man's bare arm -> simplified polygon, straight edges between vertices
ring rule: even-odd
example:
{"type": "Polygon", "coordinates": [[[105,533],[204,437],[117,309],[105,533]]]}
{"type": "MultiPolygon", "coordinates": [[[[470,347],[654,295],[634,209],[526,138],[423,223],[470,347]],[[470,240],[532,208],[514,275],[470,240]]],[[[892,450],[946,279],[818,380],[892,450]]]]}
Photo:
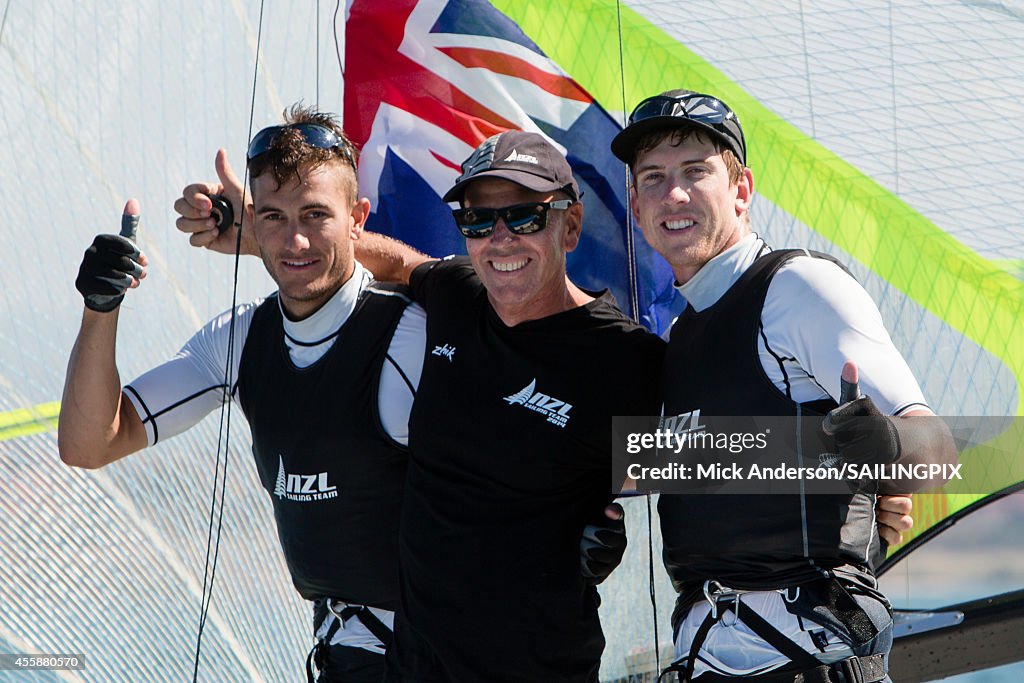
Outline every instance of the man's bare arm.
{"type": "Polygon", "coordinates": [[[139,212],[138,202],[130,199],[123,210],[121,234],[117,235],[99,235],[86,252],[76,280],[76,287],[83,295],[85,306],[81,327],[69,360],[58,426],[58,447],[61,459],[69,465],[90,468],[100,467],[148,445],[145,429],[133,406],[123,396],[115,360],[116,338],[120,304],[127,289],[137,287],[146,274],[147,258],[134,244],[139,212]]]}
{"type": "Polygon", "coordinates": [[[118,311],[99,313],[87,309],[84,313],[81,328],[70,357],[63,394],[58,427],[58,448],[62,461],[69,465],[91,469],[101,467],[143,448],[148,444],[144,427],[132,404],[122,393],[119,375],[115,363],[115,348],[118,311]]]}
{"type": "Polygon", "coordinates": [[[355,258],[373,273],[374,277],[381,281],[408,284],[412,271],[421,264],[435,259],[400,241],[378,233],[363,231],[355,242],[355,258]]]}

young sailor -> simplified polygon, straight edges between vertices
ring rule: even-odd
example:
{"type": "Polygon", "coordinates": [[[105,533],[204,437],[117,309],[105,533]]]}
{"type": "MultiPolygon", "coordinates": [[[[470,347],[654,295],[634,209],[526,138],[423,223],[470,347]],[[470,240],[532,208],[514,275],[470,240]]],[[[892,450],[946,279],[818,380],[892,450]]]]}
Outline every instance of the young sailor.
{"type": "MultiPolygon", "coordinates": [[[[645,99],[633,110],[627,127],[612,141],[612,151],[632,169],[631,207],[647,241],[670,263],[688,307],[673,325],[662,381],[663,414],[677,417],[698,409],[705,415],[825,415],[842,455],[851,461],[866,454],[880,462],[952,462],[956,455],[950,437],[937,420],[913,421],[910,416],[932,414],[904,359],[894,347],[868,294],[834,260],[802,250],[774,252],[749,229],[749,210],[754,184],[740,122],[730,108],[713,96],[678,89],[645,99]],[[840,377],[863,388],[867,396],[841,405],[840,377]]],[[[878,589],[869,564],[878,549],[874,495],[862,491],[848,496],[767,495],[755,497],[715,495],[662,495],[659,504],[666,567],[680,595],[673,619],[676,651],[685,678],[716,682],[731,677],[770,681],[846,680],[861,683],[885,680],[892,622],[888,603],[878,589]]]]}
{"type": "MultiPolygon", "coordinates": [[[[313,604],[319,681],[380,681],[399,597],[397,551],[399,515],[407,466],[408,415],[423,359],[424,315],[401,288],[376,284],[352,254],[369,211],[369,201],[358,198],[353,147],[332,116],[293,106],[284,125],[264,129],[254,137],[247,152],[253,203],[244,220],[278,289],[265,300],[244,304],[209,321],[172,359],[121,387],[113,359],[119,307],[126,289],[145,276],[146,257],[125,237],[100,234],[86,253],[76,284],[86,300],[82,324],[69,364],[59,425],[61,459],[72,466],[96,468],[187,430],[228,399],[238,401],[249,423],[258,475],[273,504],[280,542],[296,590],[313,604]],[[229,347],[234,320],[234,349],[229,347]]],[[[220,192],[221,186],[190,186],[186,196],[220,192]]],[[[239,184],[224,165],[225,183],[239,184]]],[[[125,213],[139,213],[133,200],[125,213]]]]}

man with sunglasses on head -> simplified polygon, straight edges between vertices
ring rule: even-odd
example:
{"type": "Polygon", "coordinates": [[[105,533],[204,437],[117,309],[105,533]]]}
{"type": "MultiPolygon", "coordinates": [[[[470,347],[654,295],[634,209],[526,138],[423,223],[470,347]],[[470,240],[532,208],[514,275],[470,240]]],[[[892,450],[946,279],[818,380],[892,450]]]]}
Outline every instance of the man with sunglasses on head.
{"type": "MultiPolygon", "coordinates": [[[[313,605],[316,645],[307,662],[307,676],[312,680],[311,658],[317,665],[320,681],[380,681],[399,597],[397,561],[399,513],[407,465],[408,416],[423,360],[424,314],[401,287],[376,284],[352,254],[369,212],[369,201],[358,196],[354,149],[333,116],[295,106],[287,113],[285,125],[265,128],[252,139],[247,156],[253,204],[245,209],[245,231],[279,289],[264,300],[242,305],[215,318],[192,337],[175,357],[121,388],[113,357],[119,307],[125,292],[145,276],[146,259],[135,244],[133,231],[98,236],[84,257],[76,284],[86,301],[83,322],[69,364],[59,425],[59,453],[67,464],[95,469],[186,430],[228,400],[236,400],[248,419],[259,477],[272,502],[282,549],[295,587],[313,605]]],[[[241,186],[220,152],[217,165],[224,184],[190,185],[176,206],[198,242],[234,253],[236,231],[213,231],[210,195],[227,191],[241,207],[241,186]]],[[[124,224],[138,223],[138,204],[132,199],[125,210],[124,224]]]]}
{"type": "MultiPolygon", "coordinates": [[[[389,681],[596,681],[604,641],[597,614],[596,585],[618,564],[624,544],[621,521],[587,526],[590,521],[603,520],[609,498],[611,415],[652,412],[663,342],[626,318],[607,292],[590,294],[567,279],[565,258],[580,239],[583,209],[577,184],[563,155],[539,134],[510,131],[487,140],[463,163],[463,172],[444,200],[461,204],[453,213],[457,227],[467,240],[468,258],[431,259],[396,241],[364,232],[355,255],[380,277],[410,283],[413,296],[428,310],[427,351],[410,421],[410,468],[404,496],[401,531],[402,605],[389,652],[389,681]]],[[[238,180],[221,170],[223,186],[191,185],[175,207],[192,244],[234,253],[233,233],[217,235],[205,193],[225,191],[241,201],[238,180]]],[[[256,253],[255,246],[243,230],[241,252],[256,253]]]]}
{"type": "MultiPolygon", "coordinates": [[[[627,127],[612,141],[612,151],[632,170],[631,208],[648,242],[669,262],[688,305],[672,327],[662,382],[663,415],[817,415],[846,462],[951,462],[956,458],[951,439],[938,420],[915,420],[910,416],[933,415],[906,363],[891,342],[872,299],[833,258],[804,250],[772,251],[750,228],[749,211],[754,189],[753,174],[746,164],[746,143],[737,116],[717,97],[676,89],[643,101],[633,110],[627,127]]],[[[870,561],[879,556],[874,493],[862,489],[845,496],[819,495],[662,495],[659,504],[666,567],[680,595],[673,618],[677,667],[685,680],[844,681],[863,683],[886,680],[892,623],[889,604],[877,588],[870,561]]],[[[877,493],[900,493],[899,487],[878,482],[877,493]]]]}

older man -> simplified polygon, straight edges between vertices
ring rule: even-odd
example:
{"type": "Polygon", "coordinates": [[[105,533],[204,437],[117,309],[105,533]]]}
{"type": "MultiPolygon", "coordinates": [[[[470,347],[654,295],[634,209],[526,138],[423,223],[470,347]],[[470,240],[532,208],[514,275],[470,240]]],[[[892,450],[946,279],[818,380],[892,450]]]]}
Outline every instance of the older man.
{"type": "MultiPolygon", "coordinates": [[[[679,416],[699,410],[706,415],[823,415],[842,457],[851,462],[950,462],[956,457],[950,437],[937,420],[915,420],[912,416],[932,414],[911,372],[889,338],[876,307],[864,290],[831,258],[801,250],[773,251],[751,231],[748,215],[755,182],[746,162],[746,144],[738,118],[721,99],[678,89],[646,99],[631,114],[629,125],[612,141],[612,150],[632,170],[631,207],[648,242],[670,263],[688,307],[673,325],[663,378],[664,415],[679,416]],[[858,382],[868,396],[856,396],[858,382]]],[[[714,681],[730,676],[769,680],[835,680],[878,681],[886,679],[885,659],[891,642],[891,615],[871,573],[870,558],[878,552],[873,494],[862,491],[848,496],[763,496],[759,497],[662,495],[659,505],[667,568],[680,595],[673,621],[683,677],[714,681]]],[[[882,484],[877,491],[894,494],[901,488],[882,484]]]]}
{"type": "MultiPolygon", "coordinates": [[[[578,246],[584,214],[578,186],[563,155],[539,134],[510,131],[487,139],[463,164],[463,173],[444,199],[462,204],[454,213],[455,225],[466,239],[468,258],[434,260],[395,241],[363,234],[355,255],[381,279],[404,280],[428,313],[427,352],[410,423],[410,467],[404,495],[400,541],[402,603],[389,656],[389,681],[596,681],[604,642],[597,611],[596,584],[618,561],[599,552],[580,569],[580,540],[587,523],[601,516],[611,496],[611,416],[653,413],[664,342],[623,316],[608,293],[588,293],[575,286],[566,276],[566,254],[578,246]]],[[[206,201],[194,194],[179,201],[179,228],[192,234],[191,243],[224,251],[227,240],[214,232],[206,201]]],[[[252,240],[243,240],[243,252],[254,253],[252,240]]]]}
{"type": "Polygon", "coordinates": [[[428,681],[595,681],[604,644],[598,617],[596,591],[581,576],[577,554],[581,531],[610,498],[611,416],[651,413],[664,343],[622,315],[608,293],[586,293],[566,276],[566,255],[578,245],[584,215],[578,187],[564,156],[539,134],[509,131],[486,140],[462,165],[462,174],[444,199],[462,205],[454,211],[455,224],[466,239],[467,257],[434,262],[407,252],[396,263],[428,315],[428,354],[410,424],[412,454],[401,527],[402,601],[389,680],[428,681]]]}

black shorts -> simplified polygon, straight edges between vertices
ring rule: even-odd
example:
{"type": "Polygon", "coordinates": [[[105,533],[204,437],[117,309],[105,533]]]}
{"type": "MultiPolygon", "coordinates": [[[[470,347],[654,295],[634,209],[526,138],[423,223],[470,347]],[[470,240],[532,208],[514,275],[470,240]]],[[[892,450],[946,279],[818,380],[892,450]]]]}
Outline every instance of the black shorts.
{"type": "Polygon", "coordinates": [[[384,678],[386,667],[385,656],[360,648],[349,647],[341,645],[334,645],[327,648],[316,683],[381,683],[384,678]]]}

